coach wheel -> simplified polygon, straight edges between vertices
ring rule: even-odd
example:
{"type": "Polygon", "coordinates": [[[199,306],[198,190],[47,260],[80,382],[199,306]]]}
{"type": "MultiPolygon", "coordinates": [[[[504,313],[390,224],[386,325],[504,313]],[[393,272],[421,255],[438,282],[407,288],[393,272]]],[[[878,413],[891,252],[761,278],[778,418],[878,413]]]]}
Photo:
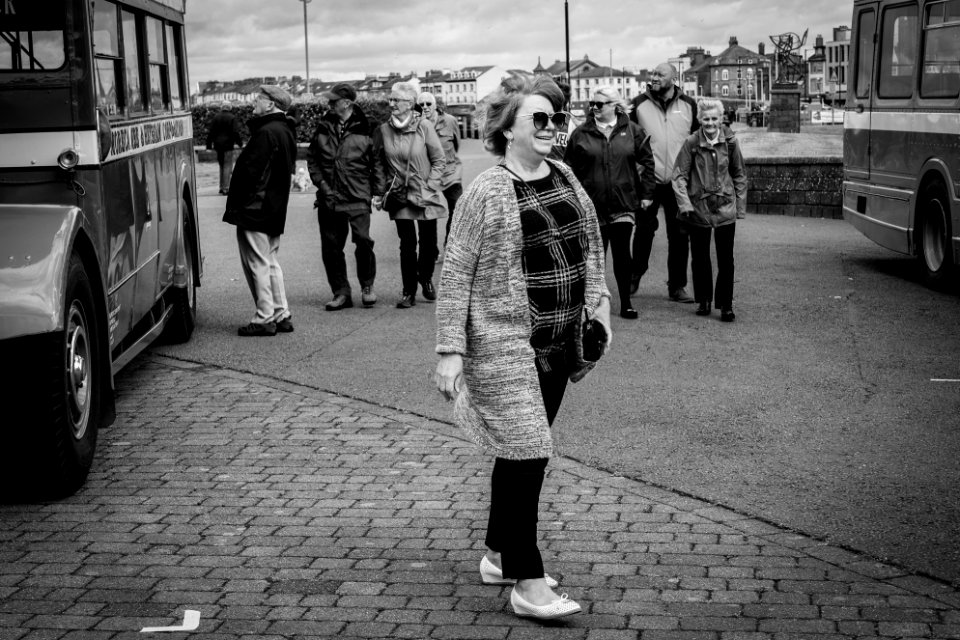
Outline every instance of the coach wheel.
{"type": "Polygon", "coordinates": [[[919,205],[919,241],[918,256],[924,277],[929,285],[935,288],[942,288],[947,282],[953,269],[953,260],[951,242],[951,225],[949,204],[946,189],[940,181],[929,182],[922,190],[919,205]]]}

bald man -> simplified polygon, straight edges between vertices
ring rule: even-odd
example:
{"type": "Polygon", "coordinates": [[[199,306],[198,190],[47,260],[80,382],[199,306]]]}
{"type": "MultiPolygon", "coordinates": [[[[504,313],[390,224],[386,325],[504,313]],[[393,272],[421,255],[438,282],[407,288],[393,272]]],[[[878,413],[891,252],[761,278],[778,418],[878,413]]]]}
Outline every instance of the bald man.
{"type": "Polygon", "coordinates": [[[641,279],[647,270],[654,236],[658,226],[657,216],[659,208],[663,206],[668,240],[668,295],[672,301],[691,304],[694,300],[686,291],[689,254],[689,238],[677,219],[678,207],[672,184],[675,160],[685,139],[699,129],[696,102],[682,93],[675,83],[677,71],[670,63],[662,63],[653,71],[646,91],[634,99],[630,117],[649,134],[655,162],[656,185],[651,206],[637,215],[633,247],[633,275],[630,293],[636,293],[641,279]]]}
{"type": "Polygon", "coordinates": [[[448,205],[448,213],[445,238],[448,237],[456,203],[463,192],[462,185],[462,164],[458,156],[460,136],[459,131],[459,125],[455,117],[443,112],[440,105],[434,95],[428,92],[422,92],[417,99],[417,105],[421,108],[422,116],[433,123],[445,155],[446,164],[441,181],[441,188],[448,205]]]}

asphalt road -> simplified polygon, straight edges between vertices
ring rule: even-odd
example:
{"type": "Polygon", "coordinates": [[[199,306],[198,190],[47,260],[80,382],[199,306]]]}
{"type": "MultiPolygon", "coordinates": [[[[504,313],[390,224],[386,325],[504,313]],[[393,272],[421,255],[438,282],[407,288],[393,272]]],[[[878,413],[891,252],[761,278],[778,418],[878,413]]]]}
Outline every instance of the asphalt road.
{"type": "MultiPolygon", "coordinates": [[[[959,296],[929,291],[914,278],[912,261],[874,245],[843,221],[754,215],[738,223],[734,325],[693,315],[693,305],[674,304],[666,298],[666,241],[661,231],[656,240],[651,269],[634,301],[641,315],[639,321],[613,320],[614,348],[590,377],[569,389],[555,426],[562,453],[590,465],[681,491],[960,585],[960,383],[936,381],[960,379],[959,296]]],[[[225,198],[216,195],[215,164],[199,165],[201,229],[205,268],[197,331],[189,345],[154,347],[165,355],[288,380],[436,418],[449,420],[449,408],[432,387],[434,308],[421,300],[413,310],[394,309],[400,290],[397,236],[386,214],[375,213],[372,232],[377,244],[379,305],[328,313],[322,307],[331,296],[320,259],[320,244],[311,194],[293,194],[280,256],[296,332],[271,338],[238,338],[235,329],[248,320],[253,308],[239,265],[233,227],[220,222],[225,198]]],[[[467,180],[492,161],[474,140],[463,145],[467,180]]]]}

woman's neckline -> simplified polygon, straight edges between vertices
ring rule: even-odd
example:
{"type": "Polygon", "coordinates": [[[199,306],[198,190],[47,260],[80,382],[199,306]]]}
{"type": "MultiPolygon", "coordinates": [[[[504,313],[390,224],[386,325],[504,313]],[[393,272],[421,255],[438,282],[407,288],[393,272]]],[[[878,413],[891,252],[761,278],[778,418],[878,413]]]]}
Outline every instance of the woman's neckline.
{"type": "Polygon", "coordinates": [[[548,177],[551,171],[551,167],[545,159],[541,161],[539,165],[532,169],[513,159],[504,158],[503,165],[513,173],[517,177],[525,181],[533,181],[542,179],[548,177]]]}

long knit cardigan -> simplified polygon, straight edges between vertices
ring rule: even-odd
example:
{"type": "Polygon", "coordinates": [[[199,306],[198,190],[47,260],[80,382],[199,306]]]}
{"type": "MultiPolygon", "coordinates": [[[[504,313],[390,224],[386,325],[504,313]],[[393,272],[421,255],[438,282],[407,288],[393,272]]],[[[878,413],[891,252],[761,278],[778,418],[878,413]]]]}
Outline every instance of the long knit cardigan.
{"type": "MultiPolygon", "coordinates": [[[[477,177],[458,202],[442,267],[437,306],[437,353],[463,355],[464,385],[454,404],[454,419],[471,439],[498,457],[515,460],[551,457],[554,447],[540,389],[531,340],[531,321],[522,257],[523,238],[519,208],[513,178],[501,167],[490,168],[477,177]]],[[[605,282],[602,243],[595,208],[570,169],[563,163],[548,161],[564,175],[575,191],[587,221],[588,250],[586,256],[585,309],[592,315],[603,296],[610,297],[605,282]]],[[[592,364],[571,373],[571,380],[580,380],[592,364]]]]}

